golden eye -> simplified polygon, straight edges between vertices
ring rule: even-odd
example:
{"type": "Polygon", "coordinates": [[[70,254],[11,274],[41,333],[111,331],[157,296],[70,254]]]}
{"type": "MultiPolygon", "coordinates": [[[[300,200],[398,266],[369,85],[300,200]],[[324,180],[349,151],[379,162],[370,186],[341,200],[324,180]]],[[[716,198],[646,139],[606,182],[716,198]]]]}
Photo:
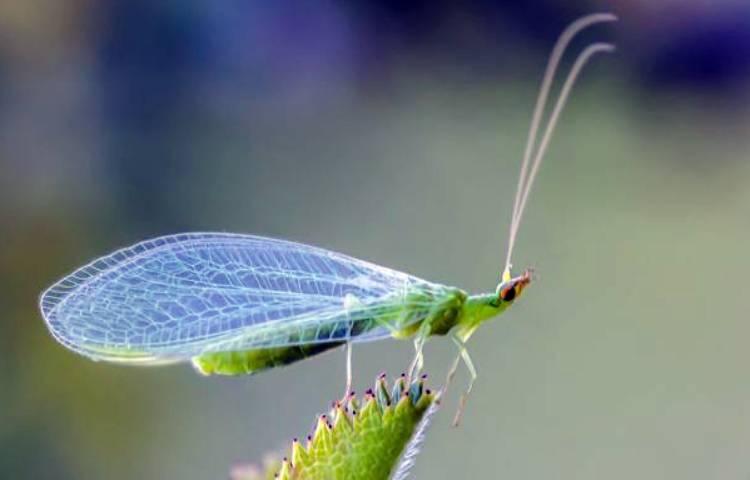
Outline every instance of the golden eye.
{"type": "Polygon", "coordinates": [[[514,299],[516,295],[516,291],[514,286],[511,286],[501,291],[501,297],[503,301],[508,302],[512,301],[514,299]]]}

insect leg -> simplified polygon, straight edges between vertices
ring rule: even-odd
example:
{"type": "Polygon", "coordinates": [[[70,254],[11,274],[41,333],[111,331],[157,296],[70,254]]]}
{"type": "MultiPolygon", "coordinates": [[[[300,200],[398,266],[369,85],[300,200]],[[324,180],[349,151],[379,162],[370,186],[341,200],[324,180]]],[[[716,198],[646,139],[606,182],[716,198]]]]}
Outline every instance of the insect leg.
{"type": "Polygon", "coordinates": [[[422,327],[414,340],[415,352],[415,356],[409,368],[409,378],[413,378],[421,372],[424,362],[424,358],[423,349],[426,342],[427,335],[426,334],[426,328],[422,327]]]}
{"type": "Polygon", "coordinates": [[[457,427],[460,423],[470,392],[477,377],[477,373],[467,349],[464,343],[457,336],[451,336],[458,349],[460,350],[450,374],[452,376],[455,372],[459,358],[463,360],[470,374],[470,379],[469,384],[465,392],[461,395],[458,408],[454,417],[452,424],[453,427],[457,427]]]}
{"type": "Polygon", "coordinates": [[[351,342],[345,342],[346,368],[346,385],[343,399],[346,400],[352,391],[353,378],[352,367],[352,354],[353,346],[351,342]]]}
{"type": "Polygon", "coordinates": [[[447,391],[454,377],[457,370],[458,365],[461,359],[461,355],[459,353],[456,357],[446,377],[446,380],[441,392],[441,396],[447,391]]]}
{"type": "Polygon", "coordinates": [[[414,340],[415,355],[410,365],[408,372],[409,378],[413,378],[422,368],[424,362],[423,355],[423,345],[424,343],[419,337],[414,340]]]}

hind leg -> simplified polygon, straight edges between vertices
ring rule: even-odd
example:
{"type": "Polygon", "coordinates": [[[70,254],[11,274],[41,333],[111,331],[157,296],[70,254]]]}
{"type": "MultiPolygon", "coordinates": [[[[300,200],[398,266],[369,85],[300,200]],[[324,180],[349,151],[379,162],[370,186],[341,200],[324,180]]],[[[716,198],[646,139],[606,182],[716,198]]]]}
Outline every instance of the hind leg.
{"type": "Polygon", "coordinates": [[[345,390],[343,398],[345,399],[351,394],[352,390],[353,375],[352,368],[352,353],[353,347],[351,342],[346,342],[344,347],[345,351],[346,359],[346,381],[345,390]]]}

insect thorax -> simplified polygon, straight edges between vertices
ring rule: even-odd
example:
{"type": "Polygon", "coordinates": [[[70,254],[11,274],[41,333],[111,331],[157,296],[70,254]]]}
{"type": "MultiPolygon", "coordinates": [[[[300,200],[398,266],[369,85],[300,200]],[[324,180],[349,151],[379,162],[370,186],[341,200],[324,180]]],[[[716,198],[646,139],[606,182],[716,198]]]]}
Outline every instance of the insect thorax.
{"type": "Polygon", "coordinates": [[[465,303],[467,298],[467,294],[461,290],[455,289],[447,292],[438,300],[429,316],[425,320],[425,331],[428,336],[437,335],[445,335],[458,324],[461,318],[465,303]]]}
{"type": "Polygon", "coordinates": [[[500,314],[508,307],[509,303],[505,302],[497,302],[497,295],[492,293],[468,296],[464,291],[456,289],[447,290],[441,297],[436,297],[436,301],[429,316],[424,320],[421,331],[428,336],[437,335],[445,335],[452,331],[465,342],[481,323],[500,314]]]}

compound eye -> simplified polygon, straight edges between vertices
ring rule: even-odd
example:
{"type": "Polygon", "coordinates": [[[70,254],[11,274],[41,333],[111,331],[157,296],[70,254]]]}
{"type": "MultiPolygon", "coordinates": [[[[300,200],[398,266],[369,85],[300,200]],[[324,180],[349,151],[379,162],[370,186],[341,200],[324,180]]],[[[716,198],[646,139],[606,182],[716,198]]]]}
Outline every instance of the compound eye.
{"type": "Polygon", "coordinates": [[[508,302],[509,302],[515,299],[516,295],[516,290],[514,285],[513,285],[503,289],[500,293],[500,295],[503,301],[508,302]]]}

